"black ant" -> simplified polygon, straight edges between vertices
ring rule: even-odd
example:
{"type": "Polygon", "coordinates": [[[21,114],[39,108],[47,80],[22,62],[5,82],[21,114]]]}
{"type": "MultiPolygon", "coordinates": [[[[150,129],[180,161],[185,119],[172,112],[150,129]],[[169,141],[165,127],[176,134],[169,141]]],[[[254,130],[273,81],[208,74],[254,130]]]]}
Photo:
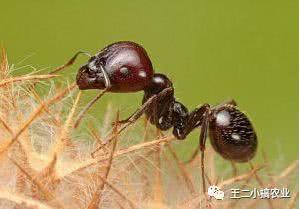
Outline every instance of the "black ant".
{"type": "MultiPolygon", "coordinates": [[[[253,127],[250,121],[245,114],[238,109],[234,100],[230,101],[211,107],[208,103],[198,107],[191,112],[181,103],[174,98],[174,89],[171,82],[166,75],[162,74],[154,73],[151,61],[144,48],[136,43],[127,41],[123,41],[114,43],[106,47],[94,56],[91,56],[88,62],[80,68],[76,78],[77,84],[80,90],[93,89],[104,89],[104,92],[115,92],[120,93],[144,91],[143,104],[137,111],[125,120],[120,121],[120,123],[133,123],[145,112],[147,119],[159,129],[164,131],[173,128],[173,135],[178,139],[185,139],[188,134],[196,128],[201,128],[199,141],[201,154],[201,165],[203,184],[203,191],[206,192],[204,176],[204,152],[206,139],[208,133],[213,148],[224,158],[236,162],[246,162],[253,158],[256,152],[257,146],[257,137],[253,127]]],[[[65,65],[55,71],[55,72],[73,63],[78,53],[65,65]]]]}

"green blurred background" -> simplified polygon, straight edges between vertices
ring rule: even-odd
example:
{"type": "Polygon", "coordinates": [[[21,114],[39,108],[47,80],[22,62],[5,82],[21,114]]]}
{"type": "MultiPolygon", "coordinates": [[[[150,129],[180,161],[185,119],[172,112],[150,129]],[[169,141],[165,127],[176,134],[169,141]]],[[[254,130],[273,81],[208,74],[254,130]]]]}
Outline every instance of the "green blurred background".
{"type": "MultiPolygon", "coordinates": [[[[298,157],[298,0],[226,0],[163,1],[155,0],[110,1],[88,0],[60,1],[56,0],[46,1],[32,1],[0,0],[0,43],[7,48],[10,61],[18,67],[29,64],[39,69],[55,67],[62,64],[78,50],[84,50],[95,53],[109,43],[121,40],[132,40],[142,44],[147,50],[153,62],[156,71],[167,74],[173,81],[177,98],[191,109],[204,102],[215,104],[229,98],[234,98],[242,110],[246,110],[255,125],[259,138],[259,151],[256,160],[261,160],[261,152],[263,148],[273,162],[289,162],[298,157]]],[[[133,94],[116,94],[106,95],[103,99],[93,110],[100,119],[107,103],[112,100],[115,107],[121,108],[123,118],[136,109],[141,102],[142,92],[133,94]]],[[[190,137],[180,144],[179,152],[186,159],[198,144],[198,131],[194,131],[190,137]]],[[[87,57],[81,57],[71,69],[64,72],[72,81],[79,66],[86,61],[87,57]]],[[[85,92],[86,101],[97,93],[94,91],[85,92]]]]}

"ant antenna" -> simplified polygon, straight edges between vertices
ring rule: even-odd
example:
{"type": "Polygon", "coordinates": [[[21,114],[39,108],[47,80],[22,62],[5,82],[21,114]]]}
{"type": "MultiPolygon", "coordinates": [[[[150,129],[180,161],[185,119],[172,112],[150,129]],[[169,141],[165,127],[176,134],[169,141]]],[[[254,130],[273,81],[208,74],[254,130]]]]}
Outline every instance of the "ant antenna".
{"type": "Polygon", "coordinates": [[[76,53],[67,63],[63,65],[58,67],[49,73],[49,74],[53,74],[58,72],[62,70],[67,67],[72,65],[78,56],[78,55],[83,54],[84,54],[89,57],[93,57],[87,52],[83,51],[80,51],[76,53]]]}

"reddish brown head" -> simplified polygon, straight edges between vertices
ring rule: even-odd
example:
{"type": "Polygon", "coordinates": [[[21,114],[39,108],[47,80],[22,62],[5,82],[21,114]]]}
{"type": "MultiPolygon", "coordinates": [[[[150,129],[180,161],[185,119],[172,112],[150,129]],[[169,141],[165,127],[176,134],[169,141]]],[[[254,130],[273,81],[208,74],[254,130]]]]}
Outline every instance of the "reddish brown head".
{"type": "Polygon", "coordinates": [[[152,64],[144,48],[136,43],[127,41],[112,43],[90,59],[88,63],[80,68],[77,77],[77,84],[80,89],[104,89],[106,86],[105,77],[102,70],[104,70],[110,82],[111,86],[107,91],[116,92],[134,92],[142,90],[149,84],[153,76],[153,71],[152,64]]]}

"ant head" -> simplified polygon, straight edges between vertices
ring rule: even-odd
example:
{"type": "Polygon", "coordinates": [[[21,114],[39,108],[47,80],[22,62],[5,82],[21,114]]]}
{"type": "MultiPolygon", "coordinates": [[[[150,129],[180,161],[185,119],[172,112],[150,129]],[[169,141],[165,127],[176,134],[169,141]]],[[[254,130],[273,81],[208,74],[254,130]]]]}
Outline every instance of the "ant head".
{"type": "Polygon", "coordinates": [[[111,83],[110,84],[108,91],[115,92],[133,92],[143,90],[151,80],[153,76],[153,71],[152,64],[144,48],[133,42],[124,41],[120,42],[117,42],[108,46],[92,57],[87,64],[81,67],[77,75],[77,83],[80,89],[103,89],[107,87],[107,82],[111,83]]]}
{"type": "Polygon", "coordinates": [[[244,113],[240,111],[237,107],[231,104],[225,104],[212,109],[210,120],[209,131],[210,135],[211,143],[214,149],[219,153],[226,159],[232,160],[238,162],[246,162],[253,158],[255,154],[257,147],[257,137],[253,127],[250,121],[244,113]]]}

